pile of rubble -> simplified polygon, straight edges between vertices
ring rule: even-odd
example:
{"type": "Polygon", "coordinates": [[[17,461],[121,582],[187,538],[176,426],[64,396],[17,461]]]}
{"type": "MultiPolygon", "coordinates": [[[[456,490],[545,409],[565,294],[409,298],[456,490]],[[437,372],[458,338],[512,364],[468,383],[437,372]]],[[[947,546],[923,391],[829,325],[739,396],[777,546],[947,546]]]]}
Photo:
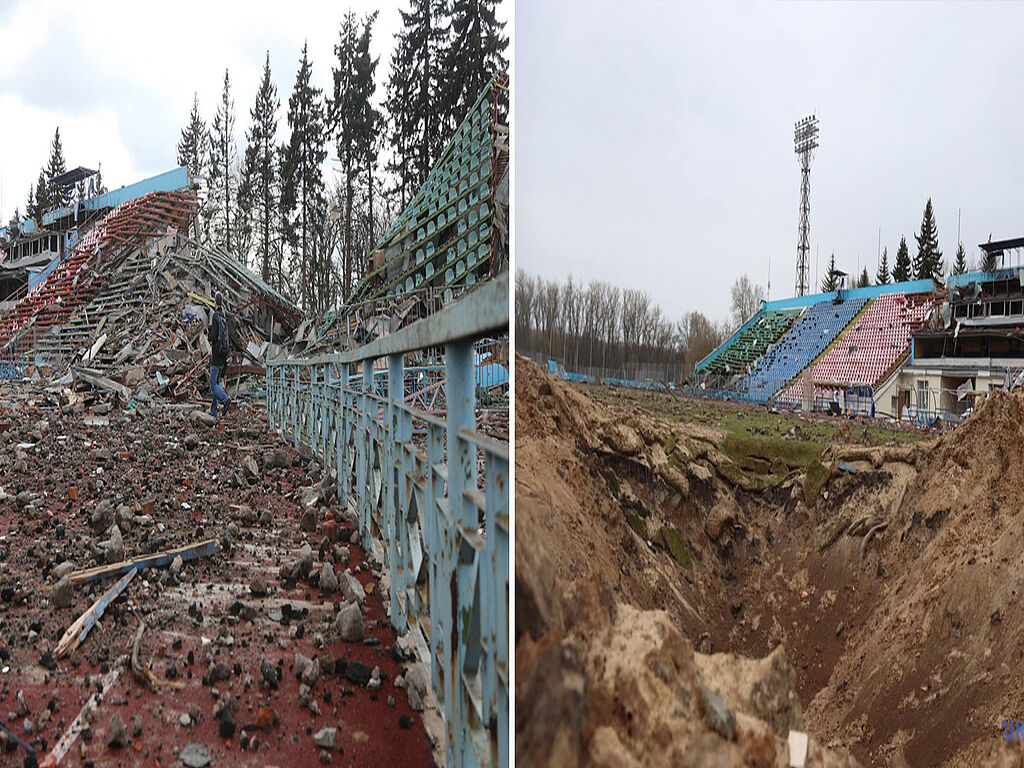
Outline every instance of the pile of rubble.
{"type": "MultiPolygon", "coordinates": [[[[234,357],[225,377],[230,380],[263,373],[265,362],[284,353],[306,326],[297,307],[228,255],[190,239],[182,233],[197,204],[192,193],[156,192],[118,207],[95,225],[37,290],[27,296],[0,319],[0,353],[4,358],[34,363],[26,372],[31,380],[52,380],[56,394],[80,383],[119,395],[126,403],[158,396],[182,401],[205,392],[210,349],[206,334],[216,293],[223,294],[232,317],[234,357]]],[[[64,405],[74,404],[75,398],[64,393],[64,405]]]]}
{"type": "Polygon", "coordinates": [[[244,406],[224,417],[218,430],[198,429],[199,415],[167,404],[110,414],[109,423],[99,427],[45,405],[28,386],[18,383],[0,391],[0,565],[0,765],[285,764],[433,765],[430,739],[422,723],[429,710],[429,672],[412,661],[409,648],[390,628],[378,580],[382,567],[362,548],[354,518],[331,491],[336,480],[315,462],[296,453],[244,406]]]}

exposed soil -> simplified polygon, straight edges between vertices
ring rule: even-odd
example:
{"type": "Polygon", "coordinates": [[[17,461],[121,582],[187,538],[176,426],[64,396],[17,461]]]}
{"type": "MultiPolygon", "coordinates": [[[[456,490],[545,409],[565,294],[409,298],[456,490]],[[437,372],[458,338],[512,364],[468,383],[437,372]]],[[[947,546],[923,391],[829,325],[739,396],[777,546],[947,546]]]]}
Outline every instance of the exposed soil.
{"type": "Polygon", "coordinates": [[[525,764],[634,765],[788,765],[787,735],[791,729],[811,733],[808,765],[1017,765],[1021,754],[1004,740],[1002,720],[1024,719],[1014,662],[1024,656],[1022,550],[1017,543],[1024,489],[1024,395],[996,393],[962,427],[939,438],[840,421],[824,423],[758,409],[693,401],[668,394],[623,398],[553,380],[528,360],[516,359],[516,508],[517,758],[525,764]],[[732,739],[717,731],[699,684],[719,693],[737,719],[732,739]],[[540,707],[537,685],[546,692],[548,704],[540,707]]]}

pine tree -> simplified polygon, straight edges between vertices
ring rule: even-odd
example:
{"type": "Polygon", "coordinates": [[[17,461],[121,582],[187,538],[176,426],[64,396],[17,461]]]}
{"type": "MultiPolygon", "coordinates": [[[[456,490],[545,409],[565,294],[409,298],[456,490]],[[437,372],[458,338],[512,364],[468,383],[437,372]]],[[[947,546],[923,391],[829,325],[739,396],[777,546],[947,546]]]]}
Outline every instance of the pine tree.
{"type": "Polygon", "coordinates": [[[497,0],[453,0],[450,19],[451,41],[444,54],[443,70],[446,74],[443,100],[440,110],[446,117],[449,130],[455,128],[495,73],[508,69],[504,54],[508,46],[508,37],[502,33],[506,23],[497,21],[496,12],[497,0]]]}
{"type": "MultiPolygon", "coordinates": [[[[361,83],[360,90],[366,97],[366,106],[363,135],[364,140],[361,147],[363,164],[366,172],[367,210],[366,241],[366,254],[375,244],[375,226],[374,197],[375,174],[379,152],[382,145],[382,118],[380,112],[374,107],[372,102],[376,92],[376,69],[380,58],[373,58],[370,53],[370,45],[372,37],[372,26],[378,16],[375,12],[365,18],[357,49],[357,80],[361,83]]],[[[357,270],[359,276],[365,272],[365,258],[361,269],[357,270]]]]}
{"type": "Polygon", "coordinates": [[[416,179],[414,146],[416,142],[412,104],[413,83],[412,76],[411,49],[403,43],[403,32],[396,34],[396,46],[392,56],[384,106],[387,117],[388,139],[391,147],[390,158],[385,168],[395,179],[394,193],[398,198],[400,208],[405,208],[414,193],[416,179]]]}
{"type": "Polygon", "coordinates": [[[67,206],[70,202],[71,196],[69,188],[58,189],[53,186],[53,180],[67,171],[58,127],[55,131],[54,139],[51,145],[51,154],[45,172],[45,183],[48,188],[47,203],[47,208],[62,206],[67,206]]]}
{"type": "Polygon", "coordinates": [[[56,204],[51,195],[51,188],[47,183],[45,170],[41,170],[37,179],[35,191],[35,209],[27,214],[41,223],[43,213],[48,210],[56,204]]]}
{"type": "Polygon", "coordinates": [[[32,219],[38,219],[39,217],[38,208],[36,203],[35,188],[30,184],[28,196],[26,203],[26,217],[32,219]]]}
{"type": "Polygon", "coordinates": [[[235,118],[233,101],[230,94],[229,72],[226,68],[222,95],[212,124],[211,135],[209,184],[210,188],[214,242],[228,253],[232,253],[232,220],[234,216],[233,204],[237,204],[236,192],[235,166],[237,162],[237,152],[234,139],[235,118]]]}
{"type": "Polygon", "coordinates": [[[870,278],[867,267],[865,265],[858,280],[857,287],[868,287],[871,285],[870,278]]]}
{"type": "MultiPolygon", "coordinates": [[[[402,109],[404,115],[396,124],[403,132],[402,140],[395,143],[401,146],[411,162],[411,185],[414,190],[424,182],[432,165],[439,155],[445,138],[442,133],[448,117],[440,113],[439,104],[445,85],[442,62],[450,28],[445,26],[446,10],[444,0],[411,0],[411,12],[400,11],[403,28],[396,37],[394,56],[403,72],[402,76],[408,100],[402,109]]],[[[399,81],[394,91],[403,90],[399,81]]]]}
{"type": "Polygon", "coordinates": [[[374,115],[371,100],[375,88],[374,76],[377,60],[370,57],[369,44],[376,13],[367,16],[361,34],[357,28],[354,12],[349,11],[344,17],[339,42],[334,48],[337,59],[336,67],[333,71],[334,95],[330,103],[330,128],[336,139],[337,155],[342,167],[345,188],[344,215],[344,229],[342,245],[342,299],[347,300],[350,294],[355,259],[352,224],[355,183],[373,143],[374,115]]]}
{"type": "Polygon", "coordinates": [[[955,275],[960,275],[967,272],[967,268],[966,255],[962,243],[959,243],[954,262],[952,272],[955,275]]]}
{"type": "Polygon", "coordinates": [[[912,267],[907,244],[905,239],[902,235],[898,249],[895,263],[892,274],[894,283],[904,282],[911,279],[911,271],[912,267]]]}
{"type": "Polygon", "coordinates": [[[914,236],[918,246],[918,253],[915,259],[915,274],[918,279],[932,278],[940,281],[943,276],[943,268],[942,253],[938,247],[937,227],[934,218],[931,198],[929,198],[925,206],[920,233],[914,236]]]}
{"type": "Polygon", "coordinates": [[[277,214],[279,174],[276,149],[277,115],[280,103],[275,86],[272,82],[268,50],[261,84],[251,114],[252,123],[247,135],[244,171],[239,191],[240,207],[244,210],[243,221],[255,223],[257,240],[256,248],[261,278],[268,284],[272,284],[273,276],[274,240],[277,233],[275,223],[277,214]]]}
{"type": "Polygon", "coordinates": [[[323,107],[321,99],[321,91],[310,84],[311,66],[308,56],[308,46],[304,44],[299,70],[289,104],[287,119],[292,135],[285,148],[281,171],[282,177],[281,205],[289,241],[294,251],[298,247],[296,258],[300,274],[299,294],[301,307],[306,310],[315,302],[307,280],[307,268],[310,264],[313,231],[321,222],[315,213],[325,209],[325,198],[321,166],[326,157],[323,107]]]}
{"type": "Polygon", "coordinates": [[[181,130],[181,137],[177,145],[177,164],[186,168],[191,179],[195,182],[200,181],[204,176],[209,149],[210,138],[205,124],[200,117],[198,106],[198,96],[194,93],[194,101],[188,125],[181,130]]]}
{"type": "MultiPolygon", "coordinates": [[[[185,167],[192,182],[201,185],[206,182],[210,152],[210,139],[209,132],[199,113],[198,104],[198,96],[194,93],[194,101],[188,125],[181,132],[181,137],[177,146],[177,164],[185,167]]],[[[210,212],[211,202],[208,198],[200,204],[200,211],[193,221],[195,238],[199,241],[202,228],[201,221],[206,219],[210,212]]],[[[102,180],[98,176],[97,187],[102,180]]]]}
{"type": "Polygon", "coordinates": [[[880,265],[876,273],[876,284],[881,285],[889,284],[891,278],[889,268],[887,253],[887,248],[884,248],[881,259],[880,265]]]}
{"type": "Polygon", "coordinates": [[[839,279],[836,273],[835,257],[833,252],[831,255],[826,275],[821,284],[821,291],[825,293],[837,290],[839,283],[839,279]]]}

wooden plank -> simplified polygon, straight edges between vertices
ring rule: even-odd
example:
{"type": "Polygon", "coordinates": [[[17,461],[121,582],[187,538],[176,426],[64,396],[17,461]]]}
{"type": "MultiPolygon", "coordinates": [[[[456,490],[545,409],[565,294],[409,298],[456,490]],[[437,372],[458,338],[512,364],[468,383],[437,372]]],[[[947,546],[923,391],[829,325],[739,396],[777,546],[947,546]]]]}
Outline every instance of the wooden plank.
{"type": "Polygon", "coordinates": [[[107,378],[75,366],[71,366],[71,371],[74,379],[79,379],[97,387],[118,393],[127,401],[130,395],[128,388],[107,378]]]}
{"type": "Polygon", "coordinates": [[[54,655],[58,658],[66,657],[75,651],[88,634],[105,610],[124,590],[138,572],[138,568],[132,568],[112,587],[95,601],[92,606],[75,621],[66,631],[58,643],[54,655]]]}
{"type": "Polygon", "coordinates": [[[67,576],[73,584],[89,583],[98,579],[122,574],[132,570],[139,570],[150,567],[168,566],[178,554],[184,562],[216,553],[219,549],[216,540],[211,538],[195,544],[188,545],[154,554],[141,556],[117,563],[73,572],[67,576]]]}

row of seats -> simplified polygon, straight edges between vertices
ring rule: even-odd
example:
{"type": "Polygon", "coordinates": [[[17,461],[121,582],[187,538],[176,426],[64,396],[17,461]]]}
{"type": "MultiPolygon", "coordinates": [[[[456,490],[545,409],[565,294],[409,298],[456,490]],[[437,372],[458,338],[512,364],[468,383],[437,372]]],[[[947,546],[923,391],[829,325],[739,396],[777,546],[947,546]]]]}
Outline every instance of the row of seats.
{"type": "Polygon", "coordinates": [[[729,373],[734,374],[743,372],[749,364],[763,355],[770,345],[774,343],[789,329],[802,310],[762,310],[744,330],[707,365],[705,370],[710,373],[729,373]]]}
{"type": "Polygon", "coordinates": [[[787,333],[758,361],[752,366],[750,372],[739,382],[739,391],[755,402],[766,402],[772,398],[817,357],[838,336],[865,305],[867,299],[857,298],[835,304],[830,300],[817,303],[795,322],[787,333]]]}
{"type": "MultiPolygon", "coordinates": [[[[935,298],[929,294],[897,294],[885,294],[874,300],[857,321],[813,366],[811,378],[820,394],[837,386],[861,384],[874,386],[888,373],[908,348],[912,333],[920,327],[930,309],[934,306],[935,298]]],[[[801,402],[803,392],[802,383],[797,380],[779,399],[788,402],[801,402]]]]}

